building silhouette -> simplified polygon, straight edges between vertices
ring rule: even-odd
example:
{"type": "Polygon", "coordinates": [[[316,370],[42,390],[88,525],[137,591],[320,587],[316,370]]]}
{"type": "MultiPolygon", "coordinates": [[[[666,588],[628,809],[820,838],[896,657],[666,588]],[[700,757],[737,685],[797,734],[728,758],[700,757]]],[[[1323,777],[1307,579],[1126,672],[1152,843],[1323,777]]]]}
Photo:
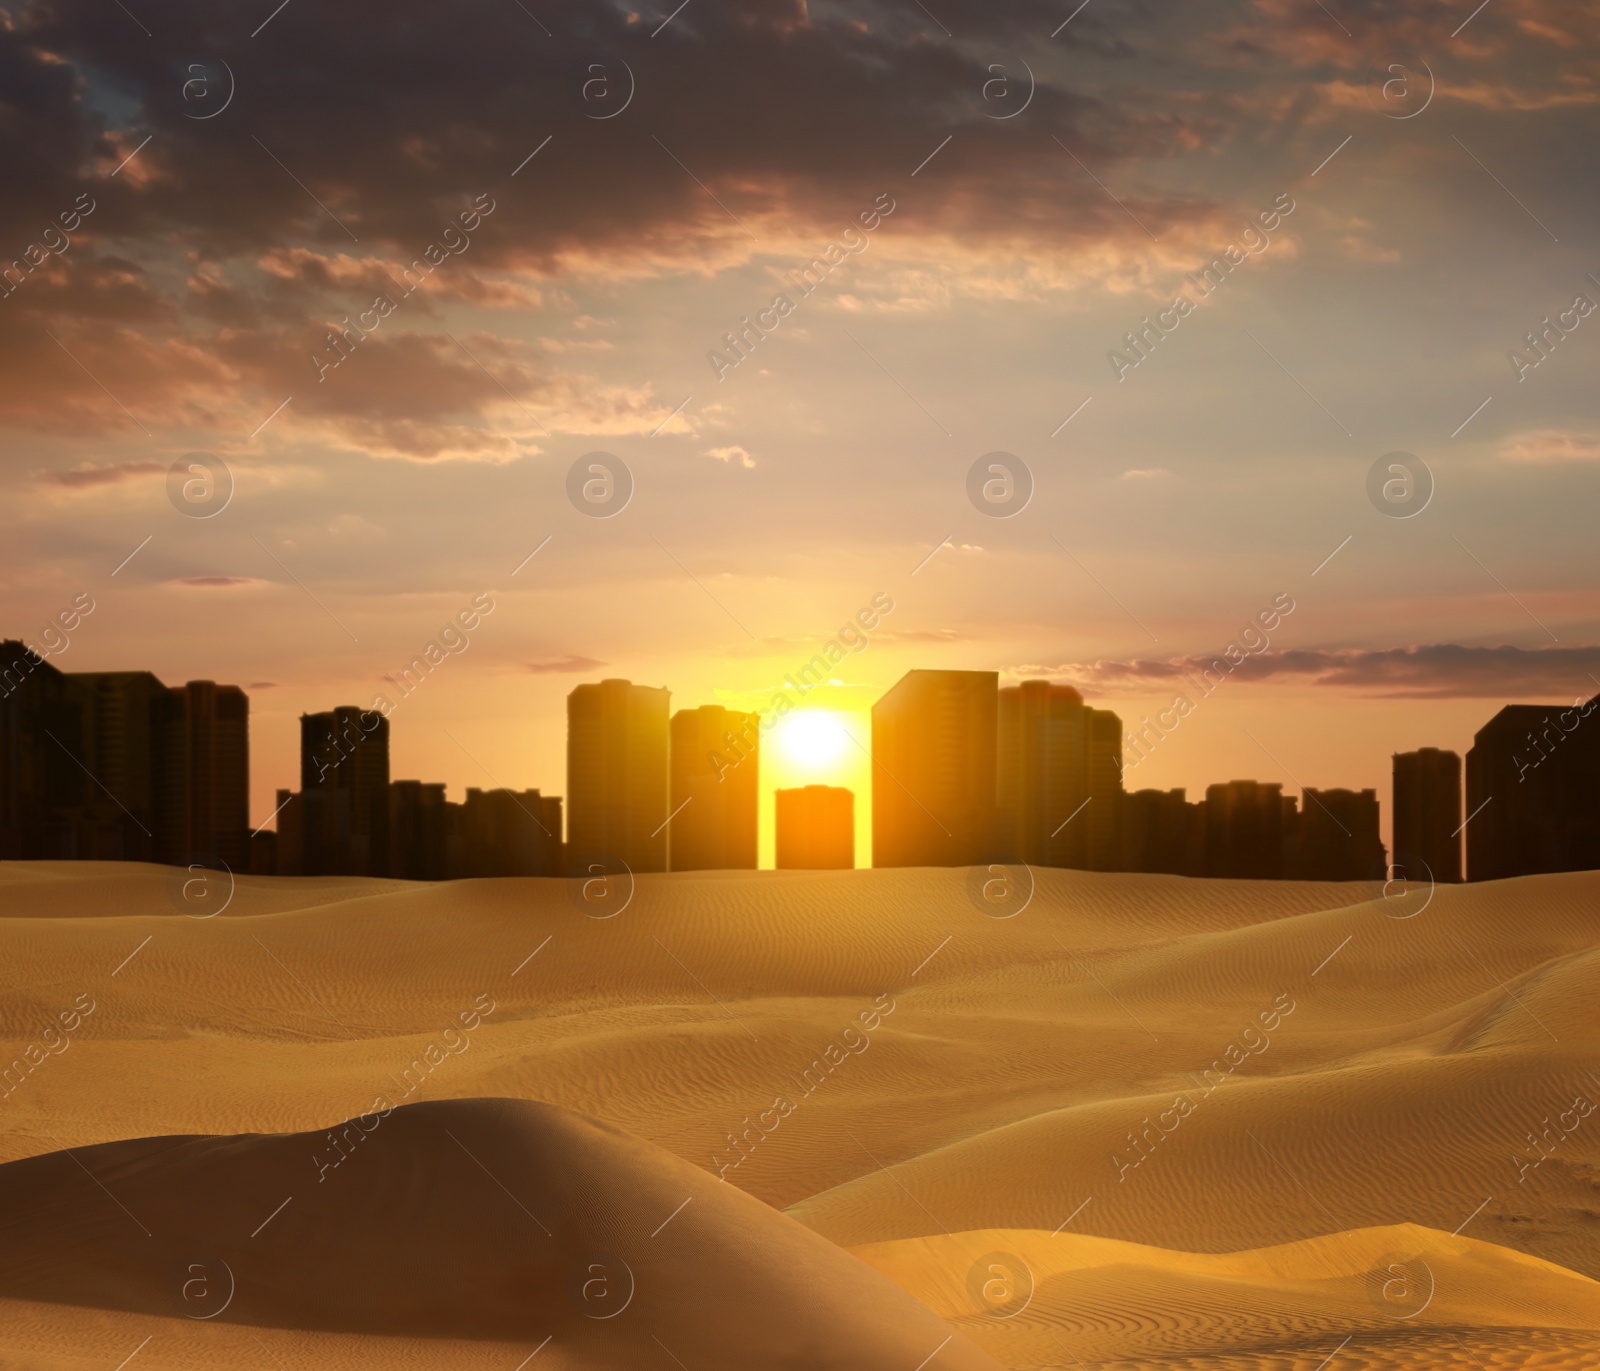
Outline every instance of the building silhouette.
{"type": "Polygon", "coordinates": [[[295,832],[291,844],[280,843],[279,860],[292,874],[387,876],[390,863],[389,818],[389,723],[381,713],[342,705],[326,712],[301,715],[301,790],[279,817],[280,834],[286,826],[295,832]]]}
{"type": "Polygon", "coordinates": [[[279,845],[279,834],[274,830],[264,829],[249,834],[250,872],[257,875],[274,875],[279,873],[278,849],[279,845]]]}
{"type": "Polygon", "coordinates": [[[248,698],[239,687],[195,680],[173,690],[172,728],[168,736],[169,787],[166,798],[168,843],[165,860],[182,865],[219,859],[232,871],[250,870],[248,698]]]}
{"type": "Polygon", "coordinates": [[[516,792],[506,789],[484,790],[469,788],[459,814],[461,873],[468,877],[536,876],[547,877],[563,875],[562,826],[562,802],[560,797],[543,797],[537,789],[516,792]]]}
{"type": "Polygon", "coordinates": [[[872,707],[873,818],[873,864],[882,867],[973,865],[1004,856],[1008,841],[996,809],[997,711],[998,673],[977,671],[910,670],[872,707]]]}
{"type": "Polygon", "coordinates": [[[19,641],[0,642],[0,857],[226,863],[234,872],[250,870],[248,700],[240,688],[201,681],[170,689],[148,672],[62,673],[19,641]]]}
{"type": "Polygon", "coordinates": [[[1184,788],[1170,790],[1142,789],[1119,797],[1117,865],[1114,869],[1129,872],[1199,876],[1205,873],[1204,805],[1188,803],[1184,788]]]}
{"type": "Polygon", "coordinates": [[[1209,786],[1206,795],[1205,876],[1253,879],[1281,879],[1284,873],[1285,798],[1280,784],[1238,780],[1209,786]]]}
{"type": "Polygon", "coordinates": [[[66,677],[18,640],[0,642],[0,858],[31,860],[77,857],[73,811],[82,803],[85,777],[72,758],[81,747],[82,713],[71,698],[66,677]]]}
{"type": "Polygon", "coordinates": [[[852,869],[855,864],[854,795],[849,789],[823,785],[810,785],[802,788],[782,789],[775,791],[776,864],[777,869],[816,870],[852,869]]]}
{"type": "Polygon", "coordinates": [[[1462,762],[1457,752],[1424,747],[1414,752],[1394,754],[1392,800],[1394,864],[1398,874],[1414,882],[1430,879],[1438,883],[1454,883],[1462,881],[1462,762]],[[1412,869],[1419,860],[1426,868],[1412,869]]]}
{"type": "Polygon", "coordinates": [[[756,868],[758,851],[759,716],[708,705],[676,712],[670,720],[670,823],[667,837],[670,870],[677,871],[756,868]]]}
{"type": "Polygon", "coordinates": [[[1600,695],[1585,703],[1566,708],[1511,704],[1500,710],[1477,734],[1466,759],[1468,876],[1473,882],[1530,874],[1600,868],[1600,718],[1595,714],[1600,695]]]}
{"type": "Polygon", "coordinates": [[[564,875],[561,798],[541,795],[539,790],[467,789],[464,803],[449,802],[444,784],[402,779],[388,783],[381,864],[369,861],[367,846],[344,820],[366,808],[353,797],[357,787],[278,793],[279,810],[276,852],[264,858],[276,861],[276,874],[340,874],[381,875],[403,880],[436,881],[466,878],[564,875]],[[309,839],[304,831],[308,819],[315,826],[309,839]]]}
{"type": "Polygon", "coordinates": [[[1305,788],[1296,826],[1293,860],[1285,872],[1296,879],[1327,881],[1382,880],[1386,872],[1385,851],[1380,838],[1379,802],[1375,789],[1362,790],[1305,788]]]}
{"type": "Polygon", "coordinates": [[[457,830],[457,812],[461,807],[448,802],[444,783],[427,783],[417,780],[391,781],[388,796],[388,844],[387,873],[391,878],[418,881],[440,881],[461,875],[461,840],[457,830]]]}
{"type": "MultiPolygon", "coordinates": [[[[0,641],[0,859],[195,862],[243,871],[439,880],[470,876],[551,876],[625,864],[635,872],[755,868],[757,857],[760,717],[711,705],[670,714],[670,691],[615,679],[580,685],[568,696],[568,842],[562,843],[563,800],[534,790],[470,790],[454,805],[443,784],[389,780],[389,723],[381,713],[345,706],[301,717],[301,790],[278,790],[277,831],[249,830],[249,699],[239,687],[201,680],[170,688],[148,671],[65,673],[22,641],[0,641]]],[[[1236,781],[1209,786],[1203,803],[1189,804],[1183,790],[1122,792],[1122,729],[1115,713],[1089,707],[1075,689],[1036,679],[1000,690],[995,672],[910,670],[872,708],[874,865],[962,866],[1012,860],[1047,866],[1262,879],[1365,880],[1386,872],[1376,791],[1306,788],[1299,803],[1276,784],[1236,781]]],[[[1429,747],[1393,755],[1395,866],[1407,879],[1461,880],[1463,832],[1470,880],[1600,868],[1600,729],[1598,697],[1566,708],[1509,704],[1478,731],[1463,768],[1457,754],[1429,747]]],[[[778,866],[792,870],[854,865],[853,795],[837,787],[813,786],[777,792],[778,866]]]]}
{"type": "Polygon", "coordinates": [[[1009,831],[1008,857],[1031,864],[1097,870],[1116,870],[1119,860],[1117,829],[1121,794],[1121,720],[1113,713],[1088,707],[1073,687],[1036,679],[997,691],[997,802],[1009,831]]]}
{"type": "Polygon", "coordinates": [[[595,864],[625,863],[635,874],[667,870],[669,775],[669,691],[615,679],[577,686],[568,696],[567,783],[569,866],[583,872],[595,864]]]}
{"type": "Polygon", "coordinates": [[[210,851],[210,844],[190,850],[180,829],[184,798],[183,775],[174,754],[182,713],[181,697],[149,672],[70,673],[66,678],[68,694],[78,708],[78,746],[74,752],[85,768],[83,855],[105,859],[185,863],[193,853],[210,851]]]}

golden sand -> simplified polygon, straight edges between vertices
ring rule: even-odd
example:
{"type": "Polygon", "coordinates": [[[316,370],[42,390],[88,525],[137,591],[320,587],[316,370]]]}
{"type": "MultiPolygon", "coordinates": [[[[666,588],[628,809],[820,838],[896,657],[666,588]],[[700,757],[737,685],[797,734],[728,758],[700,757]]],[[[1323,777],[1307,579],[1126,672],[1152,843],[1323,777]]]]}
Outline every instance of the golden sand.
{"type": "Polygon", "coordinates": [[[961,871],[707,874],[643,878],[616,918],[588,918],[560,881],[512,880],[423,885],[366,880],[241,878],[219,916],[190,918],[166,870],[116,863],[0,865],[0,1041],[18,1062],[1,1086],[0,1368],[272,1367],[851,1368],[1113,1367],[1600,1366],[1600,1113],[1600,892],[1600,872],[1440,889],[1419,914],[1367,887],[1041,872],[1032,902],[1013,919],[988,918],[961,871]]]}

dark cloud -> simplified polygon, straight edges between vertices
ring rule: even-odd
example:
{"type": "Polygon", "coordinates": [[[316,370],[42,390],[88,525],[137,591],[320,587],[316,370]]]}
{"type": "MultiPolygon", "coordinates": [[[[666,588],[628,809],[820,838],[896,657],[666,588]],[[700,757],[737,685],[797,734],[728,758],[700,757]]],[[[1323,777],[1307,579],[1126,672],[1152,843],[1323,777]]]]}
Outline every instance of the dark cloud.
{"type": "MultiPolygon", "coordinates": [[[[987,114],[982,92],[1000,44],[1047,34],[1055,6],[1013,5],[1002,20],[950,8],[949,22],[998,41],[959,45],[895,8],[861,15],[791,0],[689,8],[658,33],[654,21],[606,4],[550,19],[550,35],[517,6],[485,0],[456,4],[443,32],[437,9],[412,0],[382,7],[292,5],[252,38],[254,16],[195,2],[145,5],[146,40],[121,9],[53,0],[29,6],[0,38],[0,63],[16,118],[5,130],[8,181],[20,192],[4,227],[23,235],[88,186],[103,200],[96,231],[128,239],[162,227],[224,255],[307,240],[340,252],[415,254],[482,189],[505,192],[516,230],[490,234],[478,252],[486,259],[527,260],[637,237],[644,226],[717,222],[719,231],[737,232],[695,177],[738,212],[817,222],[845,214],[915,166],[948,133],[963,137],[964,181],[998,179],[1036,161],[1047,129],[1072,139],[1097,102],[1038,76],[1026,139],[987,114]],[[599,99],[600,82],[635,91],[616,119],[585,117],[623,103],[599,99]],[[107,174],[148,135],[151,140],[114,182],[107,174]],[[551,143],[515,182],[511,172],[549,135],[551,143]]],[[[1057,45],[1105,41],[1096,20],[1086,16],[1057,45]]],[[[924,183],[937,198],[972,203],[949,179],[924,183]]],[[[1102,125],[1138,127],[1133,111],[1102,125]]],[[[1009,217],[1023,210],[1013,197],[1002,208],[1009,217]]],[[[1090,201],[1077,217],[1102,215],[1090,201]]]]}
{"type": "MultiPolygon", "coordinates": [[[[101,385],[145,423],[218,420],[219,394],[274,404],[286,394],[337,438],[389,456],[511,458],[516,444],[484,434],[507,391],[537,413],[563,383],[527,358],[508,358],[491,379],[441,338],[440,314],[451,303],[539,312],[543,277],[710,272],[766,255],[784,261],[838,235],[881,192],[895,198],[898,250],[1030,258],[1048,276],[1127,262],[1124,286],[1173,267],[1186,239],[1226,241],[1236,226],[1213,176],[1168,175],[1182,157],[1216,152],[1254,123],[1292,137],[1313,101],[1306,72],[1338,101],[1370,78],[1371,57],[1318,8],[1284,0],[1233,0],[1200,21],[1145,0],[1074,10],[1053,0],[843,5],[791,0],[689,5],[672,18],[604,3],[545,13],[504,0],[461,0],[442,15],[425,3],[227,7],[173,0],[128,6],[33,0],[0,23],[0,261],[16,259],[85,194],[95,203],[67,249],[37,267],[0,307],[0,367],[10,380],[0,417],[39,427],[127,425],[101,385]],[[331,385],[306,386],[329,325],[404,287],[404,269],[442,242],[448,258],[331,385]],[[455,245],[444,235],[485,194],[496,207],[455,245]],[[47,328],[64,340],[82,369],[38,348],[47,328]],[[1027,88],[1026,117],[1001,118],[1027,88]],[[1242,34],[1263,54],[1240,61],[1242,34]]],[[[1552,82],[1564,101],[1595,97],[1593,46],[1573,43],[1574,21],[1550,0],[1529,0],[1516,18],[1484,13],[1465,34],[1451,97],[1522,110],[1552,82]],[[1512,39],[1537,52],[1513,72],[1499,60],[1512,39]]],[[[1340,7],[1348,26],[1407,42],[1450,32],[1460,6],[1364,0],[1340,7]]]]}
{"type": "Polygon", "coordinates": [[[1182,690],[1186,678],[1229,676],[1245,680],[1296,681],[1387,697],[1412,698],[1587,698],[1600,690],[1600,645],[1535,648],[1435,644],[1385,649],[1306,649],[1248,655],[1231,672],[1224,654],[1156,660],[1109,660],[1052,667],[1023,666],[1011,674],[1060,676],[1073,684],[1101,691],[1172,686],[1182,690]]]}

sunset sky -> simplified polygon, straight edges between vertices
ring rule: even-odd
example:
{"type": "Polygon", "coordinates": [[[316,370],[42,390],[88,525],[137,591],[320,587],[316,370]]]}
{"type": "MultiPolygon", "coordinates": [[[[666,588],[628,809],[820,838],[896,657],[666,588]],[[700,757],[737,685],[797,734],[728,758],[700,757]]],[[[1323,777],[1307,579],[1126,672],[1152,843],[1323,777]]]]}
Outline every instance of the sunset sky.
{"type": "MultiPolygon", "coordinates": [[[[96,606],[51,659],[62,671],[136,669],[242,684],[251,694],[253,821],[297,778],[298,714],[372,699],[475,596],[495,607],[391,718],[394,776],[564,792],[565,694],[605,675],[671,687],[674,705],[759,706],[879,593],[895,607],[808,703],[840,712],[864,746],[870,702],[914,665],[1066,680],[1133,726],[1281,595],[1295,604],[1262,650],[1127,777],[1130,789],[1232,779],[1379,787],[1387,821],[1390,752],[1428,744],[1458,748],[1506,700],[1568,700],[1600,691],[1595,502],[1600,463],[1600,142],[1600,7],[1586,0],[1234,0],[1198,7],[1125,0],[808,4],[804,0],[557,6],[544,0],[389,5],[375,18],[311,1],[24,3],[0,11],[1,257],[17,260],[0,301],[0,415],[5,441],[0,635],[30,640],[82,593],[96,606]],[[988,517],[968,498],[968,470],[990,452],[1014,453],[1033,475],[1032,502],[1010,518],[988,517]],[[568,498],[570,469],[595,450],[622,459],[635,488],[620,514],[590,518],[568,498]],[[1432,475],[1432,500],[1407,519],[1369,499],[1369,471],[1389,452],[1413,453],[1432,475]],[[212,518],[180,513],[168,471],[193,451],[225,463],[234,495],[212,518]],[[788,305],[738,359],[725,340],[784,295],[788,305]],[[1210,293],[1190,277],[1232,252],[1210,293]]],[[[814,767],[770,749],[766,785],[825,780],[866,788],[863,751],[814,767]]]]}

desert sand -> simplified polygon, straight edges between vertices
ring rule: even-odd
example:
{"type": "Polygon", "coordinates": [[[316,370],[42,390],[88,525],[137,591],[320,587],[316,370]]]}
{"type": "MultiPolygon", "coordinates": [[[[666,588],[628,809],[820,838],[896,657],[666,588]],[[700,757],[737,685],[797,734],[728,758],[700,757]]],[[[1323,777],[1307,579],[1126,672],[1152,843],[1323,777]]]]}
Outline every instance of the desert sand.
{"type": "Polygon", "coordinates": [[[173,872],[133,864],[0,864],[0,1158],[0,1368],[376,1367],[738,1368],[1405,1367],[1600,1367],[1600,872],[1448,888],[1396,900],[1371,887],[1039,872],[1033,898],[1015,918],[993,919],[960,870],[693,874],[641,878],[621,912],[597,920],[557,881],[405,882],[245,878],[187,907],[173,872]]]}

